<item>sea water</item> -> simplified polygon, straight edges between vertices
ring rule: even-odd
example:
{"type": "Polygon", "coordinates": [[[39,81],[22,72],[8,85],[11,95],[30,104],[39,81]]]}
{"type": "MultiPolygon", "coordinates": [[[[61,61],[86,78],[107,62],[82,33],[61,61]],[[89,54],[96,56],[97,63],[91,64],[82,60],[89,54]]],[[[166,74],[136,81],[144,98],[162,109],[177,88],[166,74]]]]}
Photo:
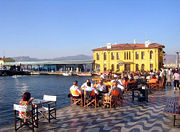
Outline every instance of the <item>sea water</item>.
{"type": "Polygon", "coordinates": [[[38,76],[1,76],[0,79],[0,127],[11,124],[13,124],[14,119],[13,104],[18,104],[19,102],[22,98],[23,93],[27,91],[31,93],[31,96],[35,99],[42,99],[44,94],[51,95],[56,95],[57,97],[57,108],[61,108],[70,105],[70,98],[68,98],[69,90],[69,89],[75,79],[79,82],[79,86],[84,83],[87,79],[91,79],[91,77],[86,77],[68,76],[66,77],[62,76],[44,75],[40,75],[38,76]]]}

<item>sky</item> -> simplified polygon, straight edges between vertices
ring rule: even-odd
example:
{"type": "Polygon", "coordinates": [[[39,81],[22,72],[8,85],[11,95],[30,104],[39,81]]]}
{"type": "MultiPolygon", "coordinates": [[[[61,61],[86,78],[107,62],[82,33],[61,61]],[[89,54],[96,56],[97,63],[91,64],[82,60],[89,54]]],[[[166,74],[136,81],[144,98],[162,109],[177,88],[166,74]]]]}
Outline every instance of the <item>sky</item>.
{"type": "Polygon", "coordinates": [[[117,44],[124,43],[133,43],[135,38],[137,43],[143,43],[147,40],[149,40],[153,43],[159,43],[165,45],[165,52],[168,54],[175,54],[176,51],[180,51],[180,0],[0,0],[0,56],[14,57],[19,56],[27,56],[39,58],[51,58],[76,55],[81,54],[92,56],[92,49],[98,48],[107,45],[107,43],[117,44]]]}

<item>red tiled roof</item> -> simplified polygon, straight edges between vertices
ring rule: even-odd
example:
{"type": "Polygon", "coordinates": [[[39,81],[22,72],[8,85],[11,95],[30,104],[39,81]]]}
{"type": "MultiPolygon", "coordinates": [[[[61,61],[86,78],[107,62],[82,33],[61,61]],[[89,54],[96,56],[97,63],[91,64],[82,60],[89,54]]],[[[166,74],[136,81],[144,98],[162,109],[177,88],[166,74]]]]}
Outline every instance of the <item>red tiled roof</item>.
{"type": "Polygon", "coordinates": [[[145,47],[145,44],[130,44],[126,43],[128,44],[119,44],[113,45],[112,44],[111,49],[107,49],[107,47],[104,47],[93,49],[93,51],[97,51],[110,50],[125,50],[140,49],[145,49],[160,48],[165,48],[165,46],[157,43],[152,43],[147,47],[145,47]]]}

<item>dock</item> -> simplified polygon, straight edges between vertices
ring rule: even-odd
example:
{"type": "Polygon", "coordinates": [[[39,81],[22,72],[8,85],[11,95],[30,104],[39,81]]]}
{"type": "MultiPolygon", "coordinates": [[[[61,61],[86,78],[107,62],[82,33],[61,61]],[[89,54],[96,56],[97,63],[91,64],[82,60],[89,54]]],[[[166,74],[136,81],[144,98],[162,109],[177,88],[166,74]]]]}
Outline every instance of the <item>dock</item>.
{"type": "MultiPolygon", "coordinates": [[[[173,91],[169,90],[161,90],[155,91],[149,95],[149,102],[138,102],[136,99],[133,103],[131,100],[131,96],[127,94],[125,97],[126,102],[123,103],[121,107],[113,108],[111,110],[107,108],[106,109],[100,108],[95,109],[93,108],[84,108],[76,105],[63,108],[57,110],[57,119],[52,121],[51,123],[48,123],[47,120],[40,120],[39,124],[40,124],[39,128],[36,128],[35,131],[40,132],[49,131],[47,132],[61,131],[59,132],[70,131],[76,132],[83,131],[90,131],[94,132],[101,131],[117,131],[126,132],[133,131],[147,132],[151,131],[164,132],[180,132],[180,117],[177,117],[176,126],[173,126],[173,121],[172,116],[167,115],[163,114],[164,107],[169,96],[174,95],[173,91]]],[[[13,124],[5,127],[1,128],[1,131],[8,132],[13,131],[14,127],[13,124]]],[[[20,130],[21,131],[26,130],[26,127],[20,130]]],[[[176,94],[176,97],[179,93],[179,90],[176,94]]]]}

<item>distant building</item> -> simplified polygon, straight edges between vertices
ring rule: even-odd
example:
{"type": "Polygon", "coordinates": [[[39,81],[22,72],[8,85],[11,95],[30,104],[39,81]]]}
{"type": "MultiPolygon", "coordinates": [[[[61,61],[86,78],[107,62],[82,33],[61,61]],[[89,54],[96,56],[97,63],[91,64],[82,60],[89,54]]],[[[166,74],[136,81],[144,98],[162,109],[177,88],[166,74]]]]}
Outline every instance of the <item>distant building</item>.
{"type": "Polygon", "coordinates": [[[95,62],[95,66],[94,67],[96,72],[104,72],[110,70],[115,73],[121,73],[125,71],[133,71],[131,72],[138,71],[148,71],[152,70],[155,71],[155,69],[157,70],[163,67],[163,49],[165,46],[161,44],[155,43],[150,43],[149,39],[148,41],[145,42],[145,44],[136,44],[136,41],[134,41],[134,44],[121,44],[111,45],[111,43],[108,43],[106,47],[96,48],[98,49],[93,49],[93,58],[95,62]]]}
{"type": "Polygon", "coordinates": [[[8,58],[2,57],[4,58],[0,58],[0,69],[3,69],[4,63],[7,62],[15,62],[13,59],[9,58],[8,58]]]}

